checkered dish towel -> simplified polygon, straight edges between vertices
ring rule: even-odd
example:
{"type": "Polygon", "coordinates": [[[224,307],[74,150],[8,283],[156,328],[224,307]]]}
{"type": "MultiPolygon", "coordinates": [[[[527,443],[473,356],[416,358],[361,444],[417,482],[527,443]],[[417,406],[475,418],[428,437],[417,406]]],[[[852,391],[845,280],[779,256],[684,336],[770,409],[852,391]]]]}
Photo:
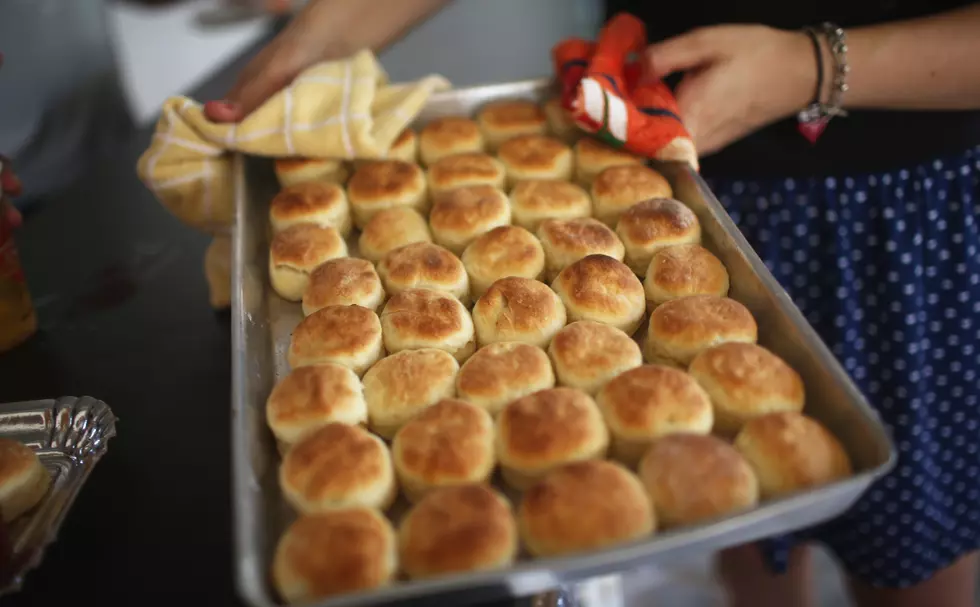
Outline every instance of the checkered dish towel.
{"type": "MultiPolygon", "coordinates": [[[[305,70],[286,88],[274,96],[238,124],[219,124],[206,119],[202,105],[185,97],[172,97],[165,102],[150,145],[138,161],[137,170],[140,178],[162,203],[183,222],[226,238],[233,219],[234,210],[230,152],[241,152],[257,156],[353,159],[383,158],[394,140],[415,118],[433,92],[448,89],[451,85],[442,77],[430,76],[413,83],[394,85],[388,83],[387,75],[370,51],[362,51],[348,59],[322,63],[305,70]]],[[[207,272],[212,289],[212,304],[219,307],[226,305],[226,288],[215,285],[213,260],[225,256],[216,252],[228,248],[226,242],[215,242],[209,250],[207,272]]]]}

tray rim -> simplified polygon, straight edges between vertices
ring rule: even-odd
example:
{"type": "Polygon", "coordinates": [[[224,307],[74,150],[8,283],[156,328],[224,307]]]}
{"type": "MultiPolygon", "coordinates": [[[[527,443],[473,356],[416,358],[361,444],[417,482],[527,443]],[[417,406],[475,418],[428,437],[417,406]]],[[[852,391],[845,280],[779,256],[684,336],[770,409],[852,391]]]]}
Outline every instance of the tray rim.
{"type": "MultiPolygon", "coordinates": [[[[750,510],[679,530],[659,532],[653,537],[601,551],[565,557],[518,562],[511,568],[496,571],[461,574],[430,580],[401,583],[367,592],[350,594],[310,603],[322,607],[344,607],[390,601],[409,601],[441,596],[447,601],[449,593],[485,592],[494,587],[506,586],[512,596],[536,593],[587,577],[621,571],[672,550],[703,550],[713,537],[749,530],[760,520],[802,512],[804,504],[830,503],[840,495],[853,494],[855,501],[871,483],[892,469],[898,459],[894,442],[879,416],[849,378],[843,368],[752,248],[699,174],[685,167],[688,176],[696,183],[702,197],[768,292],[772,295],[828,370],[839,378],[867,425],[878,434],[877,439],[888,450],[884,462],[840,481],[767,502],[750,510]]],[[[234,160],[235,224],[233,237],[232,342],[233,359],[232,416],[232,457],[237,586],[242,597],[252,605],[271,606],[280,604],[273,598],[267,572],[262,571],[254,555],[249,555],[251,527],[248,520],[241,505],[251,485],[244,390],[241,380],[247,364],[245,323],[235,321],[245,315],[242,265],[246,254],[240,228],[245,220],[245,156],[236,153],[234,160]]],[[[461,95],[480,94],[486,97],[497,91],[513,96],[549,89],[556,84],[549,77],[460,88],[434,94],[427,105],[452,102],[461,95]]]]}

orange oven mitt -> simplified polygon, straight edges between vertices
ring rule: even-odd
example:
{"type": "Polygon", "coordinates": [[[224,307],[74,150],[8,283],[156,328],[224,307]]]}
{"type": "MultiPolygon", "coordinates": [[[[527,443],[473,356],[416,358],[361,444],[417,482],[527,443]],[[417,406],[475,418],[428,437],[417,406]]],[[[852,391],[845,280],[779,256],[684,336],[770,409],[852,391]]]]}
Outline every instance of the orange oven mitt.
{"type": "Polygon", "coordinates": [[[562,88],[562,106],[577,125],[610,145],[623,148],[635,154],[663,161],[685,161],[697,170],[698,162],[695,146],[679,115],[676,99],[664,81],[642,82],[640,57],[647,44],[645,24],[629,13],[619,13],[606,24],[595,43],[580,39],[566,39],[552,49],[553,63],[562,88]]]}

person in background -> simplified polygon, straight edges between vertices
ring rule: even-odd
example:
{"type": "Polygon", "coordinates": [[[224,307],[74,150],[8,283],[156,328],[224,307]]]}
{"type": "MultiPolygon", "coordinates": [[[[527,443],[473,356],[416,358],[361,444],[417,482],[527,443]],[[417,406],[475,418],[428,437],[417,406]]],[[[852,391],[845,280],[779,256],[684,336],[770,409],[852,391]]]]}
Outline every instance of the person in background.
{"type": "MultiPolygon", "coordinates": [[[[888,424],[900,454],[896,468],[839,519],[799,535],[829,545],[847,570],[853,596],[860,605],[955,607],[973,605],[980,543],[980,268],[980,4],[952,0],[795,3],[689,1],[664,9],[662,3],[609,0],[609,15],[624,9],[644,19],[655,41],[647,53],[649,77],[680,76],[675,92],[683,118],[704,158],[702,169],[722,203],[888,424]],[[816,108],[814,115],[797,117],[805,108],[816,108]],[[851,113],[826,123],[840,109],[851,113]]],[[[311,63],[344,56],[361,47],[379,49],[447,2],[443,0],[311,0],[285,30],[250,63],[225,99],[207,107],[213,121],[239,121],[311,63]]],[[[812,605],[806,549],[783,538],[723,551],[718,564],[734,605],[786,607],[812,605]]]]}

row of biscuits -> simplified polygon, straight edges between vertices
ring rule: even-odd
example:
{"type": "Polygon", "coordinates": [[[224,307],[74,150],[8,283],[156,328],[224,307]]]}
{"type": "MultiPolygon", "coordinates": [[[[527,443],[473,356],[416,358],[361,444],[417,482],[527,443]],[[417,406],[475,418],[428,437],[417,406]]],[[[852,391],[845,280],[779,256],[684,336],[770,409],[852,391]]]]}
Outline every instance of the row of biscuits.
{"type": "MultiPolygon", "coordinates": [[[[359,426],[330,421],[288,449],[279,472],[284,496],[302,514],[281,540],[273,568],[278,588],[290,602],[389,583],[399,569],[412,579],[509,566],[517,556],[518,536],[530,555],[544,557],[598,549],[649,535],[656,527],[669,528],[697,523],[752,507],[760,497],[769,498],[834,480],[850,472],[843,450],[820,425],[795,412],[767,414],[746,422],[733,446],[705,432],[712,425],[709,398],[691,377],[680,371],[655,365],[638,366],[614,378],[600,390],[598,401],[573,388],[544,388],[507,403],[494,422],[489,412],[475,404],[452,398],[452,357],[440,350],[412,350],[387,358],[391,367],[378,382],[366,380],[363,396],[348,388],[357,383],[352,371],[336,365],[300,368],[288,377],[347,374],[346,414],[370,392],[390,409],[408,400],[445,398],[422,408],[395,431],[390,454],[383,441],[359,426]],[[386,541],[366,544],[375,553],[365,562],[362,543],[313,533],[316,528],[343,529],[353,511],[379,528],[386,541]],[[390,506],[399,486],[414,507],[402,521],[397,536],[379,513],[390,506]],[[524,492],[515,518],[507,500],[486,485],[497,463],[507,484],[524,492]],[[356,558],[358,568],[385,562],[385,575],[367,583],[359,574],[345,580],[330,574],[352,566],[337,559],[356,558]],[[636,437],[617,431],[627,424],[653,426],[663,433],[638,452],[636,437]],[[623,463],[603,462],[612,432],[613,457],[623,463]],[[637,468],[634,453],[645,452],[637,468]],[[623,465],[627,460],[639,476],[623,465]]],[[[458,397],[464,385],[481,383],[481,379],[464,380],[465,367],[493,348],[497,364],[483,370],[483,383],[500,383],[500,360],[521,349],[526,351],[514,361],[524,362],[530,351],[548,366],[546,355],[534,346],[507,343],[481,350],[457,373],[458,397]]],[[[270,400],[270,417],[283,410],[283,387],[270,400]]],[[[339,404],[320,388],[321,416],[339,404]]]]}
{"type": "MultiPolygon", "coordinates": [[[[326,570],[296,579],[295,539],[308,548],[329,545],[336,553],[378,566],[366,587],[389,582],[399,568],[410,578],[501,566],[513,561],[515,520],[506,501],[482,483],[498,463],[508,483],[525,488],[516,519],[525,548],[537,557],[587,550],[644,536],[654,528],[690,523],[753,505],[756,499],[826,482],[846,472],[846,455],[820,425],[802,415],[802,386],[793,370],[755,343],[756,324],[746,309],[725,297],[729,282],[723,264],[699,245],[700,229],[689,210],[674,201],[624,214],[639,199],[629,188],[647,169],[606,171],[619,209],[604,223],[585,217],[601,210],[581,187],[554,179],[569,175],[566,151],[541,138],[536,115],[523,104],[524,119],[495,121],[508,127],[494,131],[478,149],[547,152],[546,174],[534,173],[534,164],[494,159],[476,151],[450,147],[443,160],[436,145],[421,146],[429,172],[422,184],[430,193],[453,184],[464,188],[449,209],[486,198],[500,212],[499,180],[523,168],[544,179],[517,182],[510,195],[510,221],[479,234],[452,234],[453,214],[441,210],[432,229],[405,198],[367,220],[359,241],[362,256],[376,243],[377,270],[363,260],[335,259],[324,280],[311,279],[303,310],[311,314],[297,329],[289,359],[295,369],[269,398],[269,423],[282,443],[318,444],[312,438],[326,423],[365,424],[382,437],[393,438],[390,473],[372,486],[366,502],[327,499],[327,510],[306,514],[284,535],[276,560],[276,585],[290,599],[290,581],[329,593],[347,591],[326,570]],[[481,270],[481,261],[514,249],[530,250],[532,262],[549,245],[540,228],[561,221],[570,258],[550,275],[512,276],[527,268],[515,262],[501,275],[481,270]],[[337,419],[309,393],[279,416],[277,403],[293,377],[318,376],[323,368],[344,376],[345,392],[320,385],[316,395],[353,395],[337,419]],[[371,522],[379,537],[373,559],[344,542],[310,541],[319,529],[349,530],[349,517],[371,522]],[[633,259],[625,254],[627,229],[612,231],[628,213],[641,241],[658,216],[675,230],[655,230],[661,246],[636,247],[633,259]],[[377,510],[391,499],[397,484],[416,505],[396,535],[377,510]],[[647,306],[654,309],[644,354],[650,361],[690,370],[690,374],[660,365],[643,365],[639,346],[621,329],[636,330],[647,306]],[[317,344],[352,327],[336,361],[357,368],[357,374],[319,356],[317,344]],[[385,263],[398,233],[406,231],[429,235],[385,263]],[[540,192],[563,191],[570,203],[540,206],[540,192]],[[490,183],[466,183],[479,170],[435,170],[437,166],[482,168],[490,183]],[[457,420],[440,442],[431,426],[444,417],[457,420]],[[463,532],[476,535],[487,553],[454,539],[463,532]],[[594,252],[585,234],[601,233],[608,249],[594,252]],[[488,414],[496,417],[495,445],[487,447],[488,414]],[[712,429],[729,438],[742,428],[734,446],[706,434],[712,429]],[[462,259],[430,240],[435,232],[460,254],[462,259]],[[460,423],[459,411],[474,411],[475,424],[460,423]],[[607,454],[639,472],[639,478],[622,465],[598,460],[607,454]],[[359,311],[350,299],[358,293],[370,294],[359,311]],[[346,280],[345,264],[365,280],[346,280]],[[470,256],[465,253],[480,239],[488,243],[470,256]],[[472,318],[461,302],[477,299],[472,318]],[[370,366],[366,361],[386,351],[391,355],[370,366]],[[521,188],[532,193],[528,205],[517,195],[521,188]],[[533,278],[555,279],[553,291],[533,278]],[[303,330],[331,318],[320,330],[303,330]],[[636,275],[647,277],[646,294],[636,275]]],[[[296,446],[283,459],[314,465],[319,449],[296,446]]],[[[384,442],[359,429],[364,451],[383,461],[384,442]]],[[[439,205],[440,193],[414,198],[423,210],[439,205]]],[[[586,163],[578,162],[577,176],[599,182],[586,163]]],[[[335,478],[328,467],[304,478],[322,481],[335,478]]],[[[387,162],[391,175],[418,173],[387,162]]],[[[284,492],[302,513],[304,502],[283,486],[284,492]]],[[[496,122],[480,116],[479,133],[496,122]]],[[[584,139],[577,149],[603,148],[584,139]]],[[[358,469],[348,457],[344,469],[358,469]]]]}

